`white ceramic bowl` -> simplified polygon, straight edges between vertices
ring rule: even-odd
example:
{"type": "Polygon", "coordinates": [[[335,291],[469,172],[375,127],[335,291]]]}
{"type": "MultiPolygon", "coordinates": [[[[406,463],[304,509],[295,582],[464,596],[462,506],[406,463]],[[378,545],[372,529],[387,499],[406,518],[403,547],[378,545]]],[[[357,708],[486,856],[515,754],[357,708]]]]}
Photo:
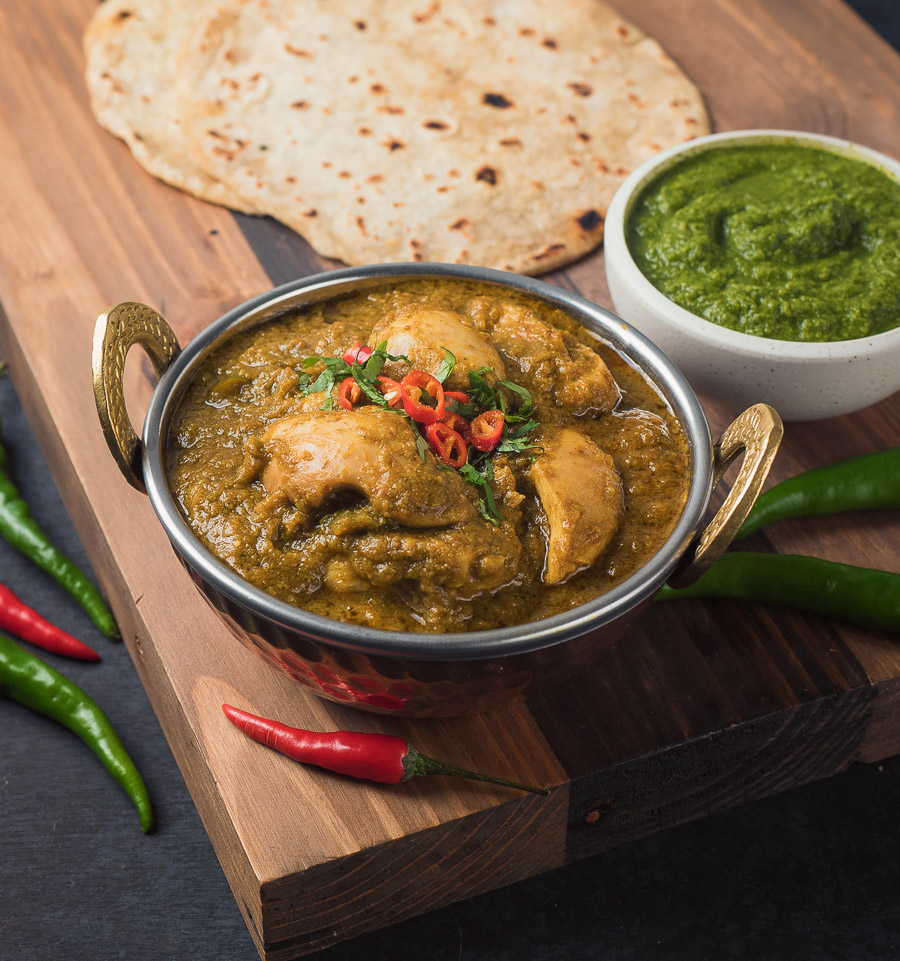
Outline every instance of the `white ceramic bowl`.
{"type": "Polygon", "coordinates": [[[754,336],[711,323],[669,300],[639,271],[626,244],[624,227],[633,203],[645,184],[691,154],[734,144],[784,142],[814,146],[873,164],[900,181],[900,162],[861,145],[814,133],[778,130],[746,130],[708,135],[668,149],[636,169],[621,185],[611,203],[606,220],[604,242],[607,279],[617,314],[651,339],[678,365],[698,392],[726,406],[726,410],[739,410],[753,403],[766,402],[776,408],[784,420],[811,420],[841,415],[864,408],[900,390],[900,327],[867,338],[821,343],[785,341],[754,336]]]}

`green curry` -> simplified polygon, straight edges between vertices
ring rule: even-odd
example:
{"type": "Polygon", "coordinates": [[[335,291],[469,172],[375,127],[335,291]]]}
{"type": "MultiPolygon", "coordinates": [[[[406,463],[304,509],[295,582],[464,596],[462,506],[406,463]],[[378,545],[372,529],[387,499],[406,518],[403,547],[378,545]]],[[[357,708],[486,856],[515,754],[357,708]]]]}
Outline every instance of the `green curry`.
{"type": "Polygon", "coordinates": [[[711,322],[753,335],[791,341],[838,341],[870,336],[900,326],[900,182],[871,164],[826,150],[793,144],[763,143],[704,150],[675,165],[642,190],[625,225],[627,244],[640,270],[659,290],[676,303],[711,322]]]}
{"type": "Polygon", "coordinates": [[[559,309],[493,285],[434,279],[371,289],[316,304],[234,336],[204,361],[174,417],[168,450],[169,482],[190,526],[215,555],[262,591],[323,616],[378,628],[428,632],[476,630],[522,623],[578,607],[620,583],[646,563],[664,545],[684,507],[691,467],[687,439],[664,399],[643,374],[559,309]],[[466,464],[458,468],[440,447],[419,443],[434,425],[465,431],[468,407],[503,407],[513,429],[488,457],[471,421],[466,464]],[[384,345],[391,357],[374,381],[354,402],[340,358],[363,345],[384,345]],[[459,405],[442,419],[425,418],[426,401],[417,386],[441,377],[447,396],[459,405]]]}

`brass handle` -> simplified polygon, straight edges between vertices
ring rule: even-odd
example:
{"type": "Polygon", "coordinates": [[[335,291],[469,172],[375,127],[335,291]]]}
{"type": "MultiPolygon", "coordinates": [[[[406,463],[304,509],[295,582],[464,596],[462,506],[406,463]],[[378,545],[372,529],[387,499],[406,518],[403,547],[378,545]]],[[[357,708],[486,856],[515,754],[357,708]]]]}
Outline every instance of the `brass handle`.
{"type": "Polygon", "coordinates": [[[724,552],[734,538],[750,511],[768,474],[783,436],[783,424],[777,412],[767,404],[757,404],[744,411],[724,432],[714,449],[714,486],[718,485],[727,469],[741,452],[745,451],[745,457],[735,482],[715,516],[699,537],[693,542],[668,582],[672,587],[683,588],[697,580],[724,552]]]}
{"type": "Polygon", "coordinates": [[[167,322],[152,308],[136,302],[126,302],[115,305],[99,315],[94,332],[92,359],[93,383],[97,411],[108,446],[123,475],[137,490],[145,491],[141,458],[142,442],[132,426],[126,409],[124,393],[124,374],[126,357],[131,347],[138,343],[149,356],[158,378],[181,351],[178,342],[167,322]]]}

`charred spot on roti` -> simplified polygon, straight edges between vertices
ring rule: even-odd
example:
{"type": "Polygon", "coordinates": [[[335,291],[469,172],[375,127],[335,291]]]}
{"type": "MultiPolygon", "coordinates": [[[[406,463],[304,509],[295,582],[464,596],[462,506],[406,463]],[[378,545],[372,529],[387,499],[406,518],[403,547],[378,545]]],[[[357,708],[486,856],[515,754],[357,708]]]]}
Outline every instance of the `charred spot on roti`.
{"type": "Polygon", "coordinates": [[[343,170],[338,173],[339,177],[343,179],[348,179],[352,177],[351,171],[343,170]]]}
{"type": "Polygon", "coordinates": [[[518,32],[520,36],[533,36],[536,32],[533,28],[527,27],[521,27],[518,32]]]}
{"type": "Polygon", "coordinates": [[[434,15],[440,11],[441,4],[440,4],[439,0],[433,0],[426,11],[419,13],[413,14],[412,18],[415,22],[420,24],[428,22],[434,15]]]}
{"type": "Polygon", "coordinates": [[[593,231],[603,224],[603,217],[595,209],[591,209],[578,216],[577,221],[582,230],[589,232],[593,231]]]}
{"type": "Polygon", "coordinates": [[[383,84],[379,83],[374,83],[370,85],[370,91],[377,94],[384,93],[386,89],[383,84]]]}
{"type": "Polygon", "coordinates": [[[499,140],[499,145],[509,147],[518,146],[518,147],[522,146],[522,141],[518,138],[506,138],[499,140]]]}
{"type": "Polygon", "coordinates": [[[308,109],[310,105],[307,101],[303,100],[296,100],[291,105],[291,109],[297,110],[301,110],[308,109]]]}
{"type": "Polygon", "coordinates": [[[582,82],[570,82],[568,85],[578,96],[585,97],[591,96],[593,89],[590,85],[582,82]]]}
{"type": "Polygon", "coordinates": [[[459,219],[449,226],[451,230],[464,230],[470,223],[469,219],[464,217],[459,219]]]}
{"type": "Polygon", "coordinates": [[[563,243],[555,243],[549,245],[540,252],[532,255],[532,260],[539,262],[555,255],[564,250],[567,246],[563,243]]]}
{"type": "Polygon", "coordinates": [[[361,216],[356,216],[356,223],[359,229],[365,236],[367,232],[364,218],[361,216]]]}
{"type": "Polygon", "coordinates": [[[487,105],[501,109],[505,109],[513,106],[512,101],[508,100],[503,94],[494,92],[488,92],[484,94],[482,102],[487,105]]]}
{"type": "Polygon", "coordinates": [[[132,16],[132,12],[127,10],[123,10],[118,13],[117,18],[120,20],[124,20],[129,18],[132,16]]]}
{"type": "Polygon", "coordinates": [[[391,152],[404,148],[405,144],[397,139],[389,138],[385,143],[385,144],[391,152]]]}
{"type": "Polygon", "coordinates": [[[496,19],[492,16],[485,16],[482,21],[485,25],[489,26],[493,26],[497,23],[496,19]]]}
{"type": "Polygon", "coordinates": [[[578,139],[582,140],[584,142],[588,142],[592,139],[590,134],[584,131],[579,131],[577,134],[578,139]]]}
{"type": "Polygon", "coordinates": [[[314,56],[310,51],[296,47],[289,43],[285,43],[284,46],[285,51],[295,56],[309,58],[314,56]]]}
{"type": "Polygon", "coordinates": [[[304,212],[303,216],[309,218],[314,218],[318,216],[318,212],[316,208],[312,208],[304,212]]]}
{"type": "Polygon", "coordinates": [[[492,167],[485,165],[477,171],[475,179],[489,184],[490,185],[496,185],[498,178],[497,171],[492,167]]]}
{"type": "Polygon", "coordinates": [[[423,123],[423,127],[427,129],[436,130],[447,130],[449,125],[441,121],[434,120],[430,120],[423,123]]]}
{"type": "Polygon", "coordinates": [[[355,29],[362,31],[366,30],[367,26],[366,22],[363,20],[358,20],[354,22],[355,29]]]}
{"type": "Polygon", "coordinates": [[[373,132],[369,127],[362,126],[357,129],[357,133],[361,136],[371,136],[373,132]]]}
{"type": "Polygon", "coordinates": [[[554,50],[558,49],[558,44],[556,40],[548,37],[542,41],[542,46],[548,49],[554,50]]]}

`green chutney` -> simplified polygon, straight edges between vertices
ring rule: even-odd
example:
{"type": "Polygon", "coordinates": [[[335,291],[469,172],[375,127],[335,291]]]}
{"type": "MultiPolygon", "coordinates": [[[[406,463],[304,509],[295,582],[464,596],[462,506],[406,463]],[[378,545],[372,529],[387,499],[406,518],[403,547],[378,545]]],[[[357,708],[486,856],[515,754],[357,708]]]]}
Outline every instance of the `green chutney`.
{"type": "Polygon", "coordinates": [[[708,321],[752,335],[791,341],[836,341],[867,337],[900,326],[900,182],[869,163],[825,150],[788,143],[764,143],[706,149],[687,158],[647,185],[636,200],[626,224],[626,241],[640,271],[669,299],[708,321]]]}

